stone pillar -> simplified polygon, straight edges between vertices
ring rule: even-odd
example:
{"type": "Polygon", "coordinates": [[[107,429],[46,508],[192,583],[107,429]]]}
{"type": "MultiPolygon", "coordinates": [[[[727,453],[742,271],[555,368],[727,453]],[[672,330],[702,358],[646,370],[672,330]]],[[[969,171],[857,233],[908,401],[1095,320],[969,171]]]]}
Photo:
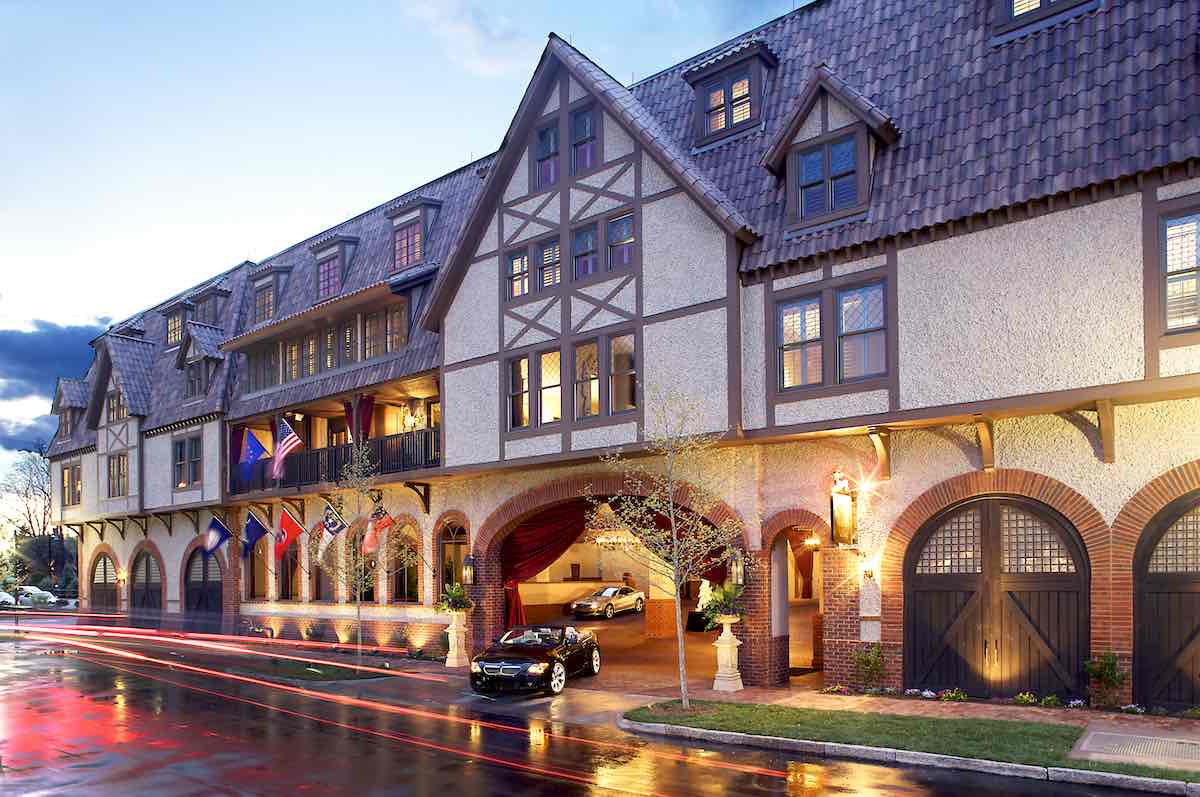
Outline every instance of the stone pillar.
{"type": "Polygon", "coordinates": [[[470,657],[466,639],[467,635],[467,627],[464,611],[451,611],[450,615],[451,621],[447,630],[448,638],[448,653],[445,664],[448,668],[466,667],[470,662],[470,657]]]}
{"type": "Polygon", "coordinates": [[[743,684],[738,664],[738,648],[742,644],[733,634],[730,627],[741,619],[734,615],[730,616],[722,616],[717,619],[722,624],[722,632],[718,638],[713,644],[717,651],[717,659],[718,665],[714,680],[713,689],[717,691],[732,692],[743,690],[743,684]]]}
{"type": "Polygon", "coordinates": [[[744,619],[734,630],[735,635],[745,644],[740,653],[740,667],[745,683],[754,686],[774,686],[787,684],[787,638],[784,636],[782,667],[777,643],[771,638],[771,617],[770,604],[771,586],[770,551],[758,551],[747,553],[748,563],[745,585],[743,591],[743,601],[746,611],[744,619]]]}

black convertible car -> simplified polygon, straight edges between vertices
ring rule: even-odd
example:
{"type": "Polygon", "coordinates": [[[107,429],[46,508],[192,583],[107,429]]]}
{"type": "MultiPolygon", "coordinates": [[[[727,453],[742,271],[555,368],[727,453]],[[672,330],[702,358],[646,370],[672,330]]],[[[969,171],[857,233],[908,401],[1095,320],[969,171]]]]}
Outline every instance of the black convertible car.
{"type": "Polygon", "coordinates": [[[572,626],[531,626],[515,626],[485,651],[475,656],[470,665],[470,684],[476,692],[487,693],[510,691],[543,691],[555,695],[562,692],[568,677],[579,674],[594,675],[600,671],[600,654],[594,634],[580,632],[572,626]]]}

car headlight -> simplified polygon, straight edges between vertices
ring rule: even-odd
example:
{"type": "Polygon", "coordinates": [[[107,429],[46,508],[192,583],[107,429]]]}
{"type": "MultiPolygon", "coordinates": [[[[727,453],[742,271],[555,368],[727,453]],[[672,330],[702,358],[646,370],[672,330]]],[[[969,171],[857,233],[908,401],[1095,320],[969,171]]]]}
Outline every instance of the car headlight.
{"type": "Polygon", "coordinates": [[[549,664],[545,662],[541,662],[530,665],[527,672],[531,675],[540,675],[544,674],[549,666],[549,664]]]}
{"type": "Polygon", "coordinates": [[[481,665],[476,661],[471,661],[470,666],[470,671],[473,673],[480,673],[482,670],[481,665]]]}

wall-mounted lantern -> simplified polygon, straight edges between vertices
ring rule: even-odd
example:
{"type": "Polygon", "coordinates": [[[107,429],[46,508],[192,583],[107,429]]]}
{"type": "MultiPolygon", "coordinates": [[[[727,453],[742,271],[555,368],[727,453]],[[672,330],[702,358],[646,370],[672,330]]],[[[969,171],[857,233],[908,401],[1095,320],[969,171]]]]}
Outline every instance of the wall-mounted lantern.
{"type": "Polygon", "coordinates": [[[475,584],[475,563],[473,555],[466,555],[463,560],[462,567],[462,583],[466,586],[471,586],[475,584]]]}
{"type": "Polygon", "coordinates": [[[830,523],[834,542],[841,545],[853,545],[857,544],[856,511],[856,496],[846,475],[839,469],[831,475],[830,512],[830,523]]]}
{"type": "Polygon", "coordinates": [[[732,585],[741,587],[745,585],[745,561],[743,552],[739,549],[735,548],[730,558],[728,570],[729,580],[732,585]]]}

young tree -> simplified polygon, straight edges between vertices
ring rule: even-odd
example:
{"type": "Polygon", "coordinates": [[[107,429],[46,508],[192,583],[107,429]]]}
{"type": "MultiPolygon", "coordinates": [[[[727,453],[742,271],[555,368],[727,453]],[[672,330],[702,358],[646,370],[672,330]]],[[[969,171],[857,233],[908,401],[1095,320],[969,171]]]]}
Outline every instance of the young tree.
{"type": "Polygon", "coordinates": [[[51,531],[51,505],[50,464],[45,455],[46,445],[38,445],[35,450],[23,450],[0,482],[0,520],[12,528],[17,537],[35,537],[49,535],[51,531]]]}
{"type": "Polygon", "coordinates": [[[742,531],[741,520],[714,512],[721,503],[720,490],[733,486],[734,460],[731,451],[718,449],[720,434],[694,432],[700,413],[695,400],[671,391],[650,400],[645,434],[650,456],[635,460],[621,455],[620,450],[603,455],[602,462],[621,476],[621,486],[615,495],[599,494],[588,488],[588,498],[592,505],[588,525],[590,539],[603,547],[620,548],[632,556],[643,558],[654,574],[670,585],[673,595],[681,703],[690,709],[682,616],[682,591],[686,583],[738,558],[742,531]],[[710,515],[722,518],[714,521],[705,517],[710,515]]]}

